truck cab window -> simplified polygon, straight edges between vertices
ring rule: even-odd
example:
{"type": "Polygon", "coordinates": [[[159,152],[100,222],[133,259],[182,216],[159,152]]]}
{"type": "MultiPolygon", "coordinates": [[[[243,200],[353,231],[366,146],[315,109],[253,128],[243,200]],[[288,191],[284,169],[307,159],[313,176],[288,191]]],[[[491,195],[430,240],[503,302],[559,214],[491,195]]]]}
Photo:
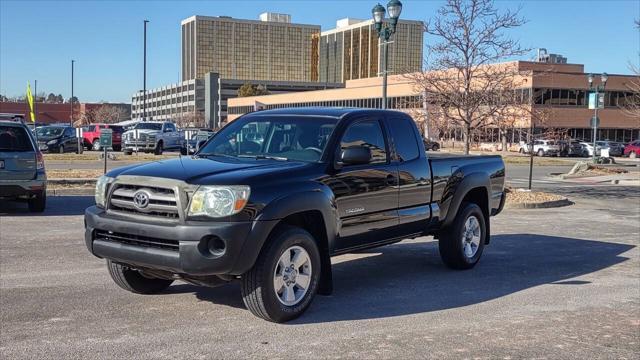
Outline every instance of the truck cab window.
{"type": "Polygon", "coordinates": [[[372,163],[385,163],[387,160],[387,153],[383,134],[379,122],[376,120],[365,120],[356,122],[350,125],[343,136],[340,145],[342,150],[343,149],[354,146],[364,146],[370,148],[372,156],[372,163]]]}
{"type": "Polygon", "coordinates": [[[387,123],[391,131],[397,155],[400,161],[408,161],[413,160],[419,157],[419,149],[415,134],[414,128],[410,119],[402,117],[400,118],[391,118],[387,123]]]}

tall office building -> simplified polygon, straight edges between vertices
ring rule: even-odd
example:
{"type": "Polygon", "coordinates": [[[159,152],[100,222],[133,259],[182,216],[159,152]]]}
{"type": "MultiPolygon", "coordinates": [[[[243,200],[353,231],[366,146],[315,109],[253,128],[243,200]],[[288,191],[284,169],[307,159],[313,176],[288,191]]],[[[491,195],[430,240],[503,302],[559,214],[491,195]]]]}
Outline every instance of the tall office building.
{"type": "MultiPolygon", "coordinates": [[[[315,64],[319,67],[311,72],[317,75],[320,82],[344,82],[348,80],[373,77],[377,77],[382,69],[382,54],[376,29],[373,20],[360,20],[347,18],[339,20],[335,29],[322,32],[319,38],[319,61],[315,64]]],[[[421,71],[423,59],[423,22],[410,20],[399,20],[395,34],[391,37],[392,42],[389,46],[389,62],[388,69],[391,74],[398,74],[421,71]]]]}
{"type": "Polygon", "coordinates": [[[312,64],[317,57],[317,52],[312,45],[312,39],[320,34],[320,25],[293,24],[289,15],[283,14],[265,13],[260,15],[260,20],[247,20],[224,17],[193,16],[182,21],[182,80],[202,79],[207,72],[217,72],[221,78],[234,79],[286,81],[311,81],[312,64]]]}

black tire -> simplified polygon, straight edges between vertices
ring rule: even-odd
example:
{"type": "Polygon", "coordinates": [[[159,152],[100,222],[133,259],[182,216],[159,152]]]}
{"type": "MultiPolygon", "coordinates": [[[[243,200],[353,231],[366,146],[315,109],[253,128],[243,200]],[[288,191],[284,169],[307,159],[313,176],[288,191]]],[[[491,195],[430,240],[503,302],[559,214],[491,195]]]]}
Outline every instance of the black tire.
{"type": "Polygon", "coordinates": [[[121,150],[121,145],[116,145],[114,146],[113,147],[113,151],[118,152],[122,151],[121,150]]]}
{"type": "Polygon", "coordinates": [[[544,154],[544,150],[540,149],[539,149],[537,153],[538,156],[543,157],[545,153],[544,154]]]}
{"type": "Polygon", "coordinates": [[[154,151],[154,154],[157,155],[162,155],[163,151],[163,143],[161,140],[157,145],[154,151]]]}
{"type": "Polygon", "coordinates": [[[521,154],[524,154],[525,152],[523,148],[520,148],[518,152],[521,154]]]}
{"type": "Polygon", "coordinates": [[[95,151],[100,151],[101,147],[100,149],[100,143],[98,139],[97,139],[93,141],[92,146],[92,150],[95,151]]]}
{"type": "Polygon", "coordinates": [[[439,239],[439,249],[440,255],[444,263],[449,267],[453,269],[462,270],[473,268],[479,260],[482,254],[485,245],[486,237],[486,227],[483,213],[480,207],[473,203],[463,202],[460,207],[452,224],[441,231],[439,239]],[[470,217],[475,217],[479,224],[480,234],[479,243],[474,255],[470,257],[465,254],[465,250],[463,244],[463,234],[465,230],[465,224],[470,217]]]}
{"type": "Polygon", "coordinates": [[[132,153],[132,150],[125,150],[127,149],[123,150],[124,155],[132,155],[133,151],[132,153]]]}
{"type": "Polygon", "coordinates": [[[157,294],[167,289],[172,284],[173,280],[144,277],[138,270],[131,269],[124,265],[112,262],[111,260],[107,260],[107,265],[109,273],[114,282],[121,288],[137,294],[157,294]]]}
{"type": "Polygon", "coordinates": [[[437,151],[439,150],[439,146],[437,144],[433,144],[432,147],[432,151],[437,151]]]}
{"type": "Polygon", "coordinates": [[[300,228],[287,226],[279,229],[271,236],[269,241],[262,250],[253,268],[242,276],[241,293],[246,306],[253,314],[266,320],[279,323],[288,321],[298,317],[306,310],[311,303],[317,291],[321,272],[320,255],[317,244],[311,234],[300,228]],[[299,246],[307,252],[311,265],[311,271],[309,285],[306,292],[295,305],[288,306],[281,302],[276,292],[274,284],[274,275],[277,269],[280,257],[293,246],[299,246]]]}
{"type": "Polygon", "coordinates": [[[59,145],[58,150],[59,153],[62,154],[66,151],[64,151],[64,147],[63,145],[59,145]]]}
{"type": "Polygon", "coordinates": [[[188,152],[187,148],[183,147],[181,147],[180,151],[181,155],[188,155],[189,152],[188,152]]]}
{"type": "Polygon", "coordinates": [[[28,207],[30,212],[42,212],[45,210],[46,206],[46,194],[43,192],[28,200],[28,207]]]}

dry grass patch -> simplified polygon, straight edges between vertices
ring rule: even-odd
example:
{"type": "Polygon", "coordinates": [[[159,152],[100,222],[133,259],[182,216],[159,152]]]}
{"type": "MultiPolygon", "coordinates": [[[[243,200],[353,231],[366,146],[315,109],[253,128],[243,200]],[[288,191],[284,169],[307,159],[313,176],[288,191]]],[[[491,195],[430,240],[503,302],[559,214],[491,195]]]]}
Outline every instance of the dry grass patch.
{"type": "Polygon", "coordinates": [[[79,178],[84,179],[95,179],[104,174],[102,169],[53,169],[46,171],[48,179],[75,179],[79,178]]]}

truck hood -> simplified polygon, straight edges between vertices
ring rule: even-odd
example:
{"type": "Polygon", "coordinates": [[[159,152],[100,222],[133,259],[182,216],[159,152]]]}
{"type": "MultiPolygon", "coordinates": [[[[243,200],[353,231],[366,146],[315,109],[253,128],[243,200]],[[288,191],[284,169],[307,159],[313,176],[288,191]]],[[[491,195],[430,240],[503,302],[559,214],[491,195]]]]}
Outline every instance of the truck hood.
{"type": "Polygon", "coordinates": [[[258,160],[250,159],[240,159],[221,157],[210,157],[204,158],[183,156],[178,158],[152,162],[115,169],[107,174],[112,177],[123,175],[144,176],[174,179],[194,184],[223,184],[230,181],[241,183],[249,177],[282,171],[306,166],[308,163],[293,161],[279,161],[262,159],[258,160]],[[206,177],[206,181],[202,182],[206,177]]]}

